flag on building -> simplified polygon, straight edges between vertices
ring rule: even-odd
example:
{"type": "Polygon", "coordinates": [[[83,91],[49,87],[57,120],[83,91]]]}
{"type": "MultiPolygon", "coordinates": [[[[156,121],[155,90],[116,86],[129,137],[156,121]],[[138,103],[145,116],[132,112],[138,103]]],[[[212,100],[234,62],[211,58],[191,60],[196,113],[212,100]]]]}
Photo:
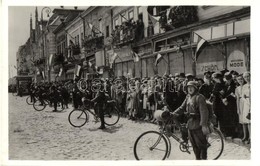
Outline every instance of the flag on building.
{"type": "Polygon", "coordinates": [[[155,16],[157,17],[150,15],[148,12],[148,15],[153,25],[154,27],[158,21],[159,23],[160,16],[155,16]]]}
{"type": "Polygon", "coordinates": [[[36,70],[36,74],[38,75],[42,74],[40,72],[40,70],[37,66],[36,70]]]}
{"type": "Polygon", "coordinates": [[[60,68],[60,70],[58,76],[61,77],[63,70],[63,68],[60,68]]]}
{"type": "Polygon", "coordinates": [[[157,56],[155,62],[155,66],[157,66],[160,61],[163,57],[161,54],[157,54],[157,56]]]}
{"type": "Polygon", "coordinates": [[[136,62],[140,61],[140,56],[136,53],[134,51],[130,51],[132,52],[132,56],[134,60],[134,62],[136,62]]]}
{"type": "Polygon", "coordinates": [[[195,59],[195,63],[196,62],[199,55],[205,46],[207,42],[206,40],[196,33],[194,31],[194,35],[195,33],[198,37],[197,44],[197,46],[194,59],[195,59]]]}
{"type": "Polygon", "coordinates": [[[112,68],[115,61],[118,56],[117,53],[115,53],[111,56],[110,63],[110,68],[112,68]]]}
{"type": "Polygon", "coordinates": [[[74,74],[76,76],[80,76],[80,72],[81,66],[80,65],[76,65],[75,67],[74,74]]]}
{"type": "Polygon", "coordinates": [[[93,64],[89,61],[88,62],[89,67],[92,67],[93,64]]]}
{"type": "Polygon", "coordinates": [[[42,73],[42,77],[45,81],[45,72],[44,71],[40,72],[42,73]]]}
{"type": "Polygon", "coordinates": [[[93,30],[93,25],[90,23],[88,23],[89,28],[92,30],[93,30]]]}
{"type": "Polygon", "coordinates": [[[53,65],[52,64],[53,54],[50,54],[49,59],[49,66],[53,65]]]}

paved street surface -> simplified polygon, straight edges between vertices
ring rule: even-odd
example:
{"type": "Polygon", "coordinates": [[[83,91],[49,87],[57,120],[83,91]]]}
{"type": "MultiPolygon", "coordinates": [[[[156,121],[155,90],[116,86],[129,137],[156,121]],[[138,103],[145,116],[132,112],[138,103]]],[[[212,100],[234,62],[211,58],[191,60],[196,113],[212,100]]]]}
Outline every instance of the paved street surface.
{"type": "MultiPolygon", "coordinates": [[[[35,111],[31,105],[27,105],[26,100],[25,102],[26,97],[15,97],[9,94],[9,160],[76,160],[74,159],[82,160],[135,160],[133,152],[134,143],[137,137],[142,133],[148,130],[158,130],[158,126],[150,123],[130,121],[124,118],[120,119],[119,123],[103,131],[101,130],[97,130],[100,124],[91,121],[81,128],[75,128],[70,125],[68,121],[68,115],[72,109],[67,109],[60,113],[53,113],[51,108],[48,107],[44,110],[39,112],[35,111]]],[[[230,139],[225,142],[225,149],[220,159],[230,160],[231,159],[239,160],[246,159],[250,159],[249,147],[245,146],[238,142],[233,143],[230,139]]],[[[172,140],[172,150],[170,158],[167,160],[187,160],[194,159],[194,155],[180,152],[179,147],[176,142],[172,140]]]]}

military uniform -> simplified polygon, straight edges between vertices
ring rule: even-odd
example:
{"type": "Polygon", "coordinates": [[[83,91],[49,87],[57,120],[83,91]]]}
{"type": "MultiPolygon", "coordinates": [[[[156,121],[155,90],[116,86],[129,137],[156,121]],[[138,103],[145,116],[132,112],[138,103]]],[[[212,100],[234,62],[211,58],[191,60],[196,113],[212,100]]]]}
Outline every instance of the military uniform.
{"type": "Polygon", "coordinates": [[[189,136],[189,138],[192,144],[195,155],[197,160],[206,159],[207,159],[207,147],[208,143],[206,139],[206,135],[204,135],[202,130],[202,126],[207,126],[208,124],[208,112],[206,104],[206,101],[204,96],[196,92],[192,95],[188,94],[186,98],[182,104],[173,114],[179,116],[177,115],[187,114],[188,118],[187,125],[189,136]]]}

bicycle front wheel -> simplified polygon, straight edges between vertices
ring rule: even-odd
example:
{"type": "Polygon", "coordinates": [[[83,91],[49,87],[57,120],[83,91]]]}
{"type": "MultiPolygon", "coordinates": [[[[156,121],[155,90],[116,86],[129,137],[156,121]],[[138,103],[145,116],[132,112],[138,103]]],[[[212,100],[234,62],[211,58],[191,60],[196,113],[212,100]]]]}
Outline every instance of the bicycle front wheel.
{"type": "Polygon", "coordinates": [[[32,96],[28,96],[26,99],[26,103],[29,105],[33,105],[33,103],[34,103],[32,98],[30,97],[32,96]]]}
{"type": "Polygon", "coordinates": [[[39,100],[35,100],[35,102],[33,104],[33,108],[37,111],[43,111],[41,110],[45,109],[46,105],[44,101],[42,102],[39,100]]]}
{"type": "Polygon", "coordinates": [[[139,136],[136,141],[134,145],[134,153],[136,160],[163,160],[167,157],[168,151],[168,143],[164,135],[163,134],[156,131],[147,131],[139,136]]]}
{"type": "Polygon", "coordinates": [[[120,117],[118,109],[115,107],[114,107],[104,110],[104,121],[106,125],[110,126],[114,125],[118,122],[120,117]]]}
{"type": "Polygon", "coordinates": [[[208,158],[207,156],[208,160],[217,160],[221,155],[223,151],[224,147],[224,141],[223,136],[220,130],[216,128],[214,128],[214,131],[210,134],[207,136],[208,146],[207,152],[208,158]]]}
{"type": "Polygon", "coordinates": [[[88,114],[83,110],[79,109],[75,109],[71,111],[68,117],[69,123],[74,127],[81,127],[85,125],[88,120],[88,114]]]}

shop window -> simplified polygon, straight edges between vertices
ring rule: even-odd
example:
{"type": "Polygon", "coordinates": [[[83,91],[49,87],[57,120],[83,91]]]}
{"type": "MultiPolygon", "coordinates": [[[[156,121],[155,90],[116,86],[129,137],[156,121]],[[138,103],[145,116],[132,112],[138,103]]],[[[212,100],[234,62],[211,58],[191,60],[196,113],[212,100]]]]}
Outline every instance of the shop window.
{"type": "Polygon", "coordinates": [[[227,27],[227,33],[226,31],[227,35],[228,36],[232,36],[234,33],[233,29],[234,23],[233,22],[226,25],[227,27]]]}
{"type": "Polygon", "coordinates": [[[212,39],[218,38],[225,37],[225,25],[221,25],[223,26],[213,27],[212,30],[212,39]]]}
{"type": "Polygon", "coordinates": [[[238,34],[251,32],[250,31],[250,19],[245,19],[247,20],[243,20],[235,22],[235,27],[234,31],[235,30],[234,34],[238,34]]]}

